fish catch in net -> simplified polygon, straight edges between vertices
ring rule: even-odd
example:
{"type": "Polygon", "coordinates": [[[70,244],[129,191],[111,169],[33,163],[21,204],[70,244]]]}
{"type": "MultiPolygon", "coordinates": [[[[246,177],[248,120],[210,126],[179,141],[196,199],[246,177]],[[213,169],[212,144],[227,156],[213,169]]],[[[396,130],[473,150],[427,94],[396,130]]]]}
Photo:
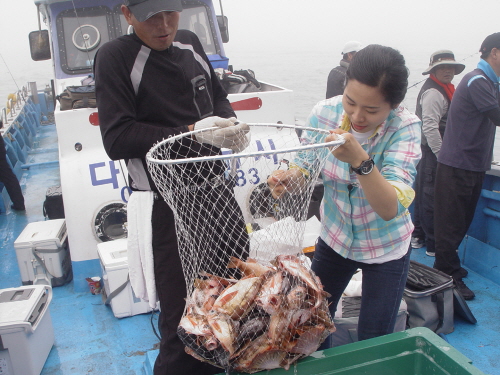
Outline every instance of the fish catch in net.
{"type": "Polygon", "coordinates": [[[194,357],[230,371],[250,373],[281,367],[288,369],[297,360],[313,353],[335,328],[328,309],[327,295],[318,277],[310,270],[310,260],[302,253],[302,243],[311,195],[325,161],[333,147],[338,147],[344,140],[325,142],[328,131],[313,128],[276,124],[249,124],[250,132],[246,135],[248,147],[238,152],[194,141],[197,131],[177,135],[155,145],[147,155],[147,164],[155,185],[174,213],[180,256],[187,288],[186,307],[178,328],[178,334],[185,345],[186,352],[194,357]],[[302,172],[305,177],[296,182],[291,193],[275,200],[267,184],[267,177],[276,170],[294,168],[302,172]],[[298,130],[305,136],[299,139],[298,130]]]}

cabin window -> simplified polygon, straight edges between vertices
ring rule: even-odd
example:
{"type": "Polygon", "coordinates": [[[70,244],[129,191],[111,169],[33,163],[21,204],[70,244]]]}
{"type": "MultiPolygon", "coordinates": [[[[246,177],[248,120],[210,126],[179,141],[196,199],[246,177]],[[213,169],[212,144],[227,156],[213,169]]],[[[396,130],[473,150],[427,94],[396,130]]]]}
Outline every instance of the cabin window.
{"type": "Polygon", "coordinates": [[[111,10],[107,7],[99,6],[79,9],[69,9],[60,13],[57,19],[58,40],[61,65],[62,70],[66,73],[71,74],[80,74],[83,72],[91,72],[95,55],[99,47],[106,42],[116,37],[116,33],[113,32],[113,22],[111,10]]]}
{"type": "Polygon", "coordinates": [[[204,6],[197,6],[190,8],[186,7],[181,14],[179,25],[179,29],[187,29],[196,33],[202,44],[207,55],[217,54],[217,49],[213,33],[214,29],[210,23],[211,18],[208,17],[207,10],[204,6]]]}
{"type": "MultiPolygon", "coordinates": [[[[98,6],[63,10],[57,17],[57,39],[59,50],[55,52],[60,54],[61,68],[66,74],[83,74],[92,72],[94,57],[99,47],[108,41],[129,33],[129,27],[118,4],[113,10],[105,6],[98,6]]],[[[191,30],[197,34],[207,55],[220,54],[220,47],[216,35],[217,30],[212,18],[211,9],[204,3],[198,0],[183,0],[184,9],[181,14],[179,28],[191,30]]]]}

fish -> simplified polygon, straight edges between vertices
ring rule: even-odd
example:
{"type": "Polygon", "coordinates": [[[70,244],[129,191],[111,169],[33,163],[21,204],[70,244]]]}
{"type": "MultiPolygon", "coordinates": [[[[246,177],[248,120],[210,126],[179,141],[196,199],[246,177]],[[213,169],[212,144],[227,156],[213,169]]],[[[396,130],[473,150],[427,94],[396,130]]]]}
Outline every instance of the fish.
{"type": "Polygon", "coordinates": [[[214,335],[209,335],[205,336],[200,336],[198,342],[200,346],[204,346],[208,351],[212,351],[219,347],[219,342],[214,335]]]}
{"type": "Polygon", "coordinates": [[[280,269],[287,271],[291,275],[298,278],[305,283],[308,288],[312,291],[316,301],[314,307],[315,308],[319,307],[323,300],[330,295],[324,291],[322,285],[319,281],[319,279],[309,268],[305,267],[298,257],[294,255],[286,255],[282,254],[277,256],[271,263],[280,269]]]}
{"type": "Polygon", "coordinates": [[[292,309],[294,310],[289,310],[288,314],[289,318],[289,326],[288,328],[290,329],[301,326],[307,322],[311,319],[313,313],[312,313],[311,309],[292,309]]]}
{"type": "Polygon", "coordinates": [[[258,316],[248,320],[241,325],[236,341],[239,345],[243,345],[248,341],[260,336],[266,331],[269,323],[269,317],[263,316],[258,316]]]}
{"type": "Polygon", "coordinates": [[[199,309],[203,309],[203,307],[205,296],[202,290],[197,288],[196,287],[188,298],[186,298],[186,304],[190,309],[195,311],[196,313],[204,315],[204,314],[198,311],[199,309]]]}
{"type": "Polygon", "coordinates": [[[212,333],[211,329],[205,316],[193,313],[187,313],[180,319],[179,327],[182,327],[186,332],[186,333],[194,335],[201,336],[211,335],[212,333]]]}
{"type": "Polygon", "coordinates": [[[237,327],[234,322],[228,315],[212,310],[207,314],[207,321],[215,337],[220,343],[223,348],[231,355],[235,353],[236,348],[235,343],[237,327]]]}
{"type": "Polygon", "coordinates": [[[259,277],[272,270],[272,268],[259,264],[257,261],[249,257],[246,262],[243,261],[235,257],[231,257],[229,262],[226,268],[236,268],[240,270],[245,276],[255,276],[259,277]]]}
{"type": "Polygon", "coordinates": [[[299,359],[312,354],[335,328],[328,308],[327,293],[323,291],[323,287],[318,277],[295,256],[280,255],[272,262],[273,267],[260,265],[251,259],[245,262],[233,257],[227,268],[238,268],[244,276],[239,280],[223,278],[206,273],[199,273],[203,278],[195,279],[193,291],[187,300],[186,313],[181,320],[178,330],[181,339],[191,350],[185,350],[196,358],[200,357],[212,364],[228,369],[250,373],[281,367],[287,369],[299,359]]]}
{"type": "Polygon", "coordinates": [[[213,305],[213,310],[227,314],[232,319],[237,320],[243,318],[251,309],[254,306],[255,298],[260,290],[263,281],[261,277],[249,277],[240,279],[237,283],[225,289],[217,299],[213,305]]]}
{"type": "Polygon", "coordinates": [[[305,356],[301,354],[295,354],[288,353],[287,357],[281,362],[280,366],[286,370],[289,370],[290,366],[297,361],[305,356]]]}
{"type": "Polygon", "coordinates": [[[194,279],[194,287],[199,290],[203,291],[204,294],[209,295],[219,295],[221,291],[225,289],[229,284],[225,279],[219,278],[213,276],[208,279],[203,280],[201,279],[194,279]]]}
{"type": "MultiPolygon", "coordinates": [[[[249,342],[245,347],[238,352],[233,361],[233,366],[235,370],[240,371],[251,373],[259,371],[263,369],[252,365],[254,361],[261,356],[265,355],[265,353],[272,352],[271,355],[278,350],[272,344],[272,343],[265,333],[254,340],[249,342]]],[[[259,365],[263,365],[269,368],[269,364],[264,361],[259,362],[259,365]]],[[[286,352],[280,351],[280,353],[283,352],[286,356],[286,352]]],[[[270,360],[275,363],[277,361],[270,360]]],[[[281,358],[280,362],[283,360],[281,358]]]]}
{"type": "Polygon", "coordinates": [[[271,343],[277,348],[281,348],[282,343],[287,341],[291,333],[289,329],[291,314],[285,310],[281,310],[271,316],[267,333],[268,338],[269,338],[271,343]]]}
{"type": "Polygon", "coordinates": [[[235,370],[247,373],[253,373],[264,370],[269,370],[281,367],[287,364],[288,353],[281,349],[275,347],[267,336],[268,335],[263,334],[256,339],[250,342],[241,350],[237,354],[233,360],[233,367],[235,370]]]}
{"type": "Polygon", "coordinates": [[[200,279],[194,279],[194,289],[192,295],[192,299],[195,304],[199,307],[206,313],[212,309],[213,305],[218,297],[221,293],[229,284],[225,279],[215,277],[213,274],[209,278],[204,280],[200,279]]]}
{"type": "Polygon", "coordinates": [[[269,350],[259,353],[255,356],[250,364],[245,368],[245,372],[250,373],[250,374],[264,370],[270,370],[275,369],[281,367],[288,354],[285,350],[274,349],[276,350],[269,350]]]}
{"type": "Polygon", "coordinates": [[[303,306],[305,301],[306,301],[307,295],[307,288],[303,285],[299,284],[292,288],[288,294],[286,295],[286,299],[287,307],[290,309],[299,309],[303,306]]]}
{"type": "Polygon", "coordinates": [[[336,328],[332,319],[330,312],[328,308],[328,304],[326,300],[324,300],[317,310],[315,308],[312,318],[311,316],[311,321],[315,322],[317,324],[323,324],[330,333],[336,332],[336,328]]]}
{"type": "Polygon", "coordinates": [[[266,312],[271,315],[276,313],[281,306],[283,302],[283,298],[282,292],[286,278],[283,271],[274,271],[276,272],[271,272],[264,275],[265,280],[255,300],[256,304],[262,308],[266,312]]]}
{"type": "Polygon", "coordinates": [[[292,335],[299,327],[309,323],[313,313],[311,309],[297,309],[295,310],[281,310],[276,314],[272,315],[270,319],[269,326],[267,334],[271,341],[276,347],[281,348],[288,341],[292,339],[292,335]]]}
{"type": "Polygon", "coordinates": [[[321,344],[326,338],[330,333],[325,327],[324,325],[318,324],[320,325],[310,326],[302,329],[296,330],[295,334],[298,335],[298,339],[294,341],[289,343],[287,348],[287,352],[308,356],[315,352],[321,344]]]}

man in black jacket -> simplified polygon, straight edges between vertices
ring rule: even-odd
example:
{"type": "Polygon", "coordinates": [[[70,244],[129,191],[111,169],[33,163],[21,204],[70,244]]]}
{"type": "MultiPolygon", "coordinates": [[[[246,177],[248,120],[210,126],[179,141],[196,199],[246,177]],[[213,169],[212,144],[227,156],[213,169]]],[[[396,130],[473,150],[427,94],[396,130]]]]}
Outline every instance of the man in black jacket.
{"type": "MultiPolygon", "coordinates": [[[[8,163],[7,158],[5,144],[4,140],[2,135],[0,135],[0,180],[4,185],[13,203],[11,206],[12,209],[18,211],[25,211],[25,206],[24,197],[22,191],[19,181],[8,163]]],[[[3,123],[4,122],[0,121],[0,128],[3,127],[3,123]]]]}
{"type": "Polygon", "coordinates": [[[349,66],[350,62],[354,56],[362,47],[361,43],[355,41],[351,41],[346,43],[341,53],[343,57],[342,58],[338,66],[332,69],[329,74],[327,82],[326,99],[339,95],[342,95],[344,91],[346,72],[349,66]]]}
{"type": "MultiPolygon", "coordinates": [[[[196,139],[185,137],[178,149],[184,153],[178,157],[208,156],[219,154],[221,146],[241,151],[247,144],[248,125],[236,122],[235,116],[226,94],[213,70],[200,42],[194,33],[186,30],[177,30],[182,7],[181,0],[125,0],[121,9],[127,21],[135,29],[133,34],[120,37],[103,45],[96,55],[95,68],[96,93],[103,143],[110,159],[126,159],[131,189],[135,191],[159,191],[147,169],[145,155],[154,144],[170,136],[216,126],[217,130],[196,134],[196,139]]],[[[157,194],[152,211],[152,240],[155,283],[161,309],[159,325],[161,334],[160,352],[155,363],[154,375],[214,374],[222,370],[197,360],[185,353],[183,344],[177,335],[177,329],[184,310],[186,294],[186,285],[180,259],[173,213],[164,200],[157,194]]],[[[223,264],[231,255],[245,259],[248,252],[248,239],[242,217],[231,189],[222,187],[219,194],[212,193],[210,204],[216,206],[222,202],[228,208],[228,203],[234,207],[231,211],[231,228],[217,228],[228,237],[225,245],[216,250],[223,264]]],[[[223,175],[223,169],[214,164],[211,173],[219,177],[223,175]]],[[[208,248],[216,242],[210,238],[202,238],[208,248]]],[[[204,225],[214,223],[213,218],[208,218],[204,225]]]]}

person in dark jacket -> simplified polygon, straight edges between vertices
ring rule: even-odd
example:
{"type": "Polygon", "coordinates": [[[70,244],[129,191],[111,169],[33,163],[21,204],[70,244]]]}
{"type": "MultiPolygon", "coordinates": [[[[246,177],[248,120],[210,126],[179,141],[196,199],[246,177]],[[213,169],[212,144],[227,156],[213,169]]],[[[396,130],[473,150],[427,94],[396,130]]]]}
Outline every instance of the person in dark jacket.
{"type": "MultiPolygon", "coordinates": [[[[465,65],[456,61],[453,52],[449,50],[438,50],[431,55],[429,67],[421,74],[430,76],[424,83],[417,97],[416,114],[422,121],[422,157],[418,165],[415,205],[415,215],[423,233],[427,249],[426,254],[433,257],[435,253],[434,224],[434,183],[438,156],[441,146],[447,120],[449,107],[455,90],[454,86],[451,82],[456,74],[460,74],[465,69],[465,65]]],[[[414,223],[416,227],[412,240],[412,248],[414,240],[418,238],[415,234],[418,225],[414,223]]]]}
{"type": "MultiPolygon", "coordinates": [[[[0,136],[0,182],[3,183],[7,191],[12,202],[11,209],[18,211],[25,211],[25,203],[24,198],[21,187],[19,181],[13,171],[7,160],[6,150],[5,143],[3,136],[0,136]]],[[[0,121],[0,128],[4,127],[3,126],[3,122],[0,121]]]]}
{"type": "MultiPolygon", "coordinates": [[[[181,0],[125,0],[121,8],[126,20],[134,29],[134,33],[120,37],[103,45],[97,53],[94,66],[98,109],[103,143],[110,159],[126,159],[130,185],[135,194],[155,194],[151,218],[155,284],[161,310],[159,325],[161,335],[160,350],[154,368],[154,375],[216,374],[222,370],[200,361],[185,353],[185,346],[176,333],[184,310],[187,287],[181,263],[173,212],[162,198],[146,166],[145,156],[153,145],[171,136],[195,130],[213,127],[217,129],[184,138],[179,148],[181,158],[218,155],[222,146],[239,151],[247,145],[248,124],[242,123],[236,124],[235,114],[197,36],[188,30],[178,30],[179,18],[182,7],[181,0]]],[[[217,228],[229,238],[215,250],[225,266],[231,255],[245,260],[248,253],[248,240],[243,219],[232,190],[223,183],[210,197],[210,203],[216,207],[223,202],[225,207],[232,206],[230,217],[231,228],[217,228]]],[[[214,164],[210,171],[216,177],[223,176],[223,169],[214,164]]],[[[218,239],[202,238],[208,250],[218,239]]],[[[189,223],[197,228],[216,218],[208,217],[205,223],[189,223]]],[[[215,264],[215,259],[208,259],[206,264],[215,264]]]]}
{"type": "Polygon", "coordinates": [[[346,74],[347,69],[349,66],[350,62],[354,56],[362,47],[361,43],[355,41],[351,41],[346,43],[341,53],[343,57],[342,58],[338,66],[332,69],[329,74],[327,82],[326,99],[333,97],[333,96],[342,95],[344,91],[346,74]]]}
{"type": "Polygon", "coordinates": [[[499,92],[500,70],[500,31],[486,37],[480,48],[481,58],[476,69],[464,75],[453,96],[441,148],[438,155],[435,185],[434,223],[435,237],[435,259],[434,268],[452,276],[458,290],[466,300],[474,299],[475,295],[462,280],[464,276],[457,251],[472,222],[481,191],[485,174],[491,167],[496,128],[500,123],[500,97],[499,92]]]}

